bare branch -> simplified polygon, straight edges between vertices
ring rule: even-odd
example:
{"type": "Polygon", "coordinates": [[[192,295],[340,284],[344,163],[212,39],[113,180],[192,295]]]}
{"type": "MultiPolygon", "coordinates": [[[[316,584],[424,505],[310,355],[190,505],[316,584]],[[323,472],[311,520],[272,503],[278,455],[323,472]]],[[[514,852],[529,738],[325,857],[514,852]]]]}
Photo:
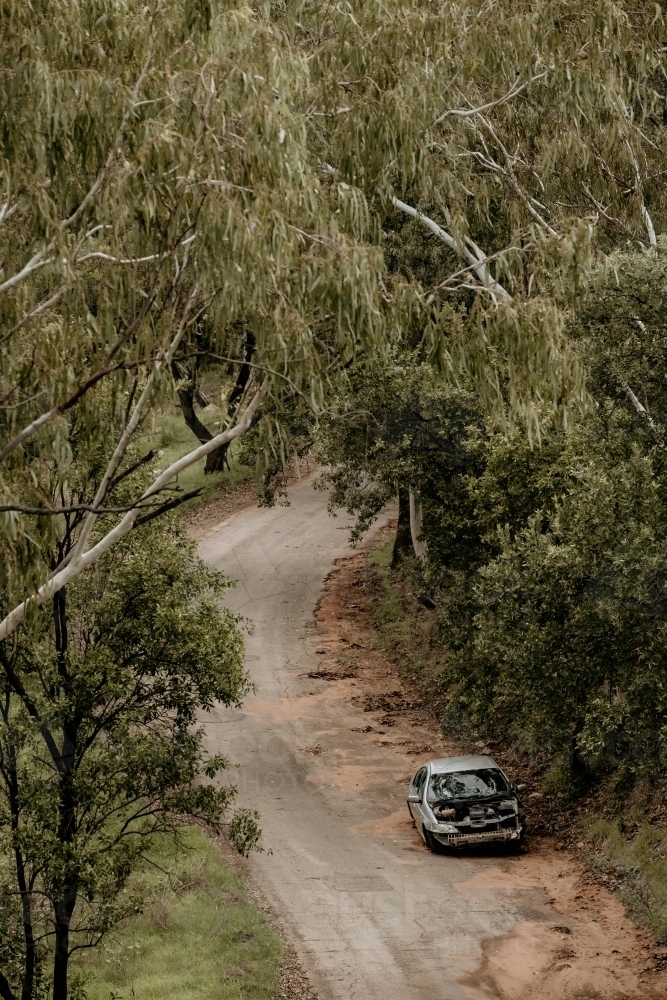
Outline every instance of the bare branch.
{"type": "Polygon", "coordinates": [[[60,289],[47,299],[43,301],[36,306],[11,328],[0,337],[0,344],[10,337],[32,319],[37,318],[58,302],[61,297],[70,287],[69,283],[62,285],[60,289]]]}
{"type": "MultiPolygon", "coordinates": [[[[47,390],[40,390],[40,391],[25,399],[13,404],[4,404],[0,405],[0,409],[5,410],[15,410],[32,402],[41,397],[47,390]]],[[[15,387],[4,399],[8,398],[17,387],[15,387]]]]}
{"type": "Polygon", "coordinates": [[[657,245],[657,240],[655,230],[649,213],[644,202],[642,181],[638,162],[629,140],[625,137],[625,142],[633,164],[635,172],[636,190],[641,200],[640,210],[647,230],[649,243],[652,247],[657,245]]]}
{"type": "MultiPolygon", "coordinates": [[[[455,272],[438,284],[432,287],[431,291],[440,290],[444,290],[454,287],[452,283],[462,276],[467,274],[477,266],[475,263],[462,268],[455,272]]],[[[530,249],[526,246],[516,246],[512,245],[485,257],[485,261],[490,262],[503,256],[511,252],[520,253],[525,253],[530,249]]]]}
{"type": "Polygon", "coordinates": [[[515,190],[524,202],[529,212],[551,237],[560,240],[560,236],[549,224],[536,209],[528,196],[520,185],[513,168],[513,161],[517,162],[516,158],[511,157],[503,142],[501,141],[491,123],[485,116],[479,115],[480,119],[489,131],[493,139],[501,150],[506,162],[506,168],[502,167],[493,160],[486,161],[489,167],[505,175],[510,181],[515,190]]]}
{"type": "Polygon", "coordinates": [[[21,430],[0,452],[0,461],[2,461],[26,440],[30,438],[53,419],[73,407],[85,393],[104,377],[122,369],[128,370],[146,364],[151,359],[140,359],[134,362],[120,362],[113,365],[108,365],[100,369],[79,386],[73,395],[50,409],[21,430]]]}
{"type": "Polygon", "coordinates": [[[2,224],[16,211],[17,207],[17,203],[11,204],[8,199],[0,208],[0,224],[2,224]]]}
{"type": "MultiPolygon", "coordinates": [[[[155,381],[163,368],[169,369],[172,359],[186,329],[188,316],[192,308],[197,291],[197,283],[194,284],[186,302],[177,331],[166,351],[159,352],[145,386],[120,437],[95,496],[93,503],[95,507],[100,506],[125,454],[128,445],[139,424],[147,403],[152,394],[155,381]]],[[[96,514],[92,511],[85,521],[73,552],[72,559],[74,562],[84,550],[90,533],[95,523],[96,514]]]]}
{"type": "Polygon", "coordinates": [[[477,249],[480,256],[475,255],[461,242],[453,237],[439,225],[416,209],[395,197],[392,197],[392,204],[398,209],[420,222],[443,241],[448,246],[466,260],[471,266],[480,284],[504,301],[511,301],[511,296],[497,280],[492,277],[488,265],[488,259],[477,249]]]}
{"type": "MultiPolygon", "coordinates": [[[[74,211],[58,224],[57,235],[61,235],[76,222],[94,199],[101,187],[118,153],[119,147],[125,127],[137,104],[137,99],[147,74],[153,55],[154,37],[152,37],[148,46],[147,56],[135,86],[131,102],[124,114],[109,151],[105,162],[87,193],[74,211]]],[[[56,246],[57,237],[54,237],[51,241],[34,255],[21,270],[0,285],[0,294],[11,289],[50,261],[47,256],[56,246]]]]}
{"type": "Polygon", "coordinates": [[[54,247],[54,241],[47,248],[43,248],[34,255],[24,266],[21,270],[1,284],[0,285],[0,293],[7,291],[19,283],[46,264],[50,262],[50,259],[44,259],[46,254],[54,247]]]}
{"type": "Polygon", "coordinates": [[[628,396],[638,414],[645,417],[650,427],[654,429],[655,425],[654,422],[650,415],[628,384],[624,383],[622,387],[628,396]]]}
{"type": "Polygon", "coordinates": [[[507,102],[516,96],[532,83],[537,81],[545,77],[547,71],[545,71],[520,84],[520,77],[518,77],[504,96],[476,108],[470,108],[450,109],[446,111],[433,121],[433,125],[441,124],[449,115],[464,118],[474,116],[485,112],[501,105],[507,102]]]}
{"type": "MultiPolygon", "coordinates": [[[[119,258],[101,251],[93,251],[77,258],[75,262],[80,263],[92,259],[99,259],[123,265],[134,265],[159,260],[164,260],[169,254],[157,253],[137,258],[119,258]]],[[[175,246],[169,253],[175,253],[180,247],[184,247],[196,240],[196,233],[175,246]]]]}
{"type": "Polygon", "coordinates": [[[90,504],[74,504],[69,506],[55,507],[32,507],[15,504],[0,505],[0,513],[13,512],[21,513],[32,516],[55,516],[61,514],[80,512],[93,512],[100,515],[105,514],[116,514],[125,513],[139,507],[143,509],[150,505],[142,504],[140,500],[136,503],[118,507],[101,507],[90,504]]]}

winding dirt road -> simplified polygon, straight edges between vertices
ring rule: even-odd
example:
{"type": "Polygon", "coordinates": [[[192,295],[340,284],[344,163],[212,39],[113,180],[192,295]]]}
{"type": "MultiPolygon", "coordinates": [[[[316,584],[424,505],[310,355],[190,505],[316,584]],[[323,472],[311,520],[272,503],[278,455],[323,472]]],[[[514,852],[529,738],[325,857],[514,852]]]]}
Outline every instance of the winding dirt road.
{"type": "MultiPolygon", "coordinates": [[[[255,628],[247,643],[247,660],[257,691],[240,712],[218,708],[205,719],[209,750],[226,753],[237,766],[240,804],[259,809],[267,853],[253,857],[252,871],[288,927],[313,984],[323,1000],[483,1000],[490,998],[627,1000],[661,995],[654,976],[642,977],[640,949],[648,946],[625,920],[619,903],[602,889],[586,896],[561,855],[509,858],[496,855],[436,856],[427,853],[409,822],[405,802],[407,781],[422,759],[414,750],[415,739],[378,741],[354,674],[334,684],[307,675],[321,671],[324,649],[313,615],[336,559],[352,555],[347,543],[347,520],[327,515],[326,496],[312,489],[312,476],[290,489],[290,507],[242,510],[199,536],[203,558],[239,582],[226,603],[252,620],[255,628]]],[[[434,752],[453,751],[435,735],[430,741],[434,752]]],[[[339,617],[334,608],[329,617],[335,627],[339,617]]]]}

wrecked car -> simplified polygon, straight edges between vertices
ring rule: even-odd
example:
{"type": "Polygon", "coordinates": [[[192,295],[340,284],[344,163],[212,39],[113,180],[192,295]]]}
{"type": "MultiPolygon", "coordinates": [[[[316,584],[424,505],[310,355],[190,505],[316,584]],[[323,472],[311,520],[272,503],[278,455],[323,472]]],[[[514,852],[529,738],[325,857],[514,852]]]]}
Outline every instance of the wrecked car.
{"type": "Polygon", "coordinates": [[[527,788],[524,784],[514,785],[491,757],[482,755],[442,758],[429,761],[418,770],[411,782],[408,794],[408,808],[418,831],[431,851],[438,852],[444,847],[460,847],[489,842],[505,842],[518,848],[524,841],[526,827],[525,814],[519,795],[527,788]]]}

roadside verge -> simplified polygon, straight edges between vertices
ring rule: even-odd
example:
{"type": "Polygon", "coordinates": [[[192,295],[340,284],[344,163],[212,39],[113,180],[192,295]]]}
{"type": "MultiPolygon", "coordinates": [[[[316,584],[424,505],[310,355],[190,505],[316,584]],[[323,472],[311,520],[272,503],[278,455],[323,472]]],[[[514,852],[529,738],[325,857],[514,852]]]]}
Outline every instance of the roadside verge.
{"type": "MultiPolygon", "coordinates": [[[[533,891],[552,906],[553,921],[519,919],[509,933],[492,938],[485,947],[483,964],[466,985],[474,996],[566,1000],[581,993],[582,982],[591,991],[585,995],[613,998],[660,997],[667,993],[663,950],[657,949],[650,934],[634,926],[626,916],[622,904],[560,839],[541,832],[531,836],[527,853],[511,858],[498,849],[483,851],[490,865],[457,887],[458,892],[482,903],[489,893],[502,892],[509,907],[518,895],[533,891]]],[[[433,756],[485,749],[500,759],[499,747],[463,746],[455,739],[444,738],[423,687],[417,687],[414,677],[421,650],[396,643],[391,656],[379,642],[371,607],[373,588],[368,576],[369,553],[362,552],[338,562],[316,611],[318,665],[308,676],[334,689],[338,698],[363,711],[367,724],[355,726],[356,739],[377,747],[378,756],[395,758],[396,780],[406,783],[424,760],[433,756]]],[[[376,834],[386,824],[408,829],[407,809],[377,822],[376,834]]],[[[505,760],[501,761],[515,778],[523,781],[524,775],[505,760]]],[[[328,752],[323,742],[307,751],[324,755],[328,752]]],[[[415,831],[413,850],[426,851],[415,831]]],[[[402,624],[395,619],[392,624],[395,629],[402,624]]]]}

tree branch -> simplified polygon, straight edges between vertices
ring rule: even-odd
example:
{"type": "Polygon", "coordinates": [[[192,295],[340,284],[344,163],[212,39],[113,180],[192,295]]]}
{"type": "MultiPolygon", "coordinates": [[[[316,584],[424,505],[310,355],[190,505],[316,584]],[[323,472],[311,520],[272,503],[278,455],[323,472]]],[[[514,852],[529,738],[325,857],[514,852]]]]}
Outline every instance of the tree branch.
{"type": "Polygon", "coordinates": [[[622,388],[623,388],[638,414],[646,419],[652,430],[655,426],[653,419],[630,387],[628,383],[623,383],[622,388]]]}
{"type": "Polygon", "coordinates": [[[392,204],[396,208],[420,222],[443,241],[447,246],[465,259],[470,265],[480,283],[504,301],[511,301],[511,296],[497,280],[493,278],[489,271],[487,259],[483,254],[479,257],[473,254],[467,247],[432,220],[416,209],[395,197],[392,197],[392,204]]]}
{"type": "MultiPolygon", "coordinates": [[[[99,259],[123,265],[134,265],[159,260],[164,260],[168,254],[157,253],[137,258],[119,258],[101,251],[95,251],[76,258],[76,263],[80,263],[92,259],[99,259]]],[[[197,235],[196,233],[175,246],[173,250],[169,251],[169,255],[175,252],[181,247],[187,246],[195,240],[197,235]]]]}
{"type": "Polygon", "coordinates": [[[0,337],[0,344],[12,336],[16,332],[32,319],[37,318],[58,302],[62,296],[70,286],[69,283],[65,284],[49,298],[43,301],[36,306],[11,328],[0,337]]]}
{"type": "Polygon", "coordinates": [[[63,767],[62,756],[53,736],[46,724],[42,719],[35,704],[8,660],[0,644],[0,660],[9,684],[13,690],[22,701],[31,718],[38,724],[41,733],[57,769],[62,773],[63,767]]]}
{"type": "Polygon", "coordinates": [[[520,76],[518,77],[504,96],[476,108],[449,109],[434,120],[433,125],[441,124],[449,115],[464,118],[474,116],[502,105],[516,96],[532,83],[541,79],[546,75],[546,70],[519,85],[520,76]]]}
{"type": "MultiPolygon", "coordinates": [[[[29,607],[40,606],[62,587],[98,560],[118,541],[132,529],[139,513],[136,507],[131,511],[91,549],[71,561],[47,580],[35,594],[25,600],[0,622],[0,641],[13,632],[23,620],[29,607]]],[[[234,440],[246,432],[252,424],[253,419],[268,391],[269,383],[267,378],[255,394],[237,425],[218,434],[210,441],[184,456],[167,468],[143,495],[142,500],[148,499],[158,493],[174,478],[187,468],[224,443],[234,440]]]]}
{"type": "MultiPolygon", "coordinates": [[[[187,319],[193,305],[198,286],[196,281],[188,296],[177,331],[166,351],[161,351],[155,361],[152,371],[117,444],[95,496],[93,503],[94,507],[100,506],[103,502],[110,484],[119,467],[131,438],[139,425],[145,407],[152,393],[154,384],[163,366],[169,368],[173,355],[181,340],[187,325],[187,319]]],[[[97,515],[91,511],[85,521],[73,552],[72,559],[75,560],[84,550],[89,536],[95,523],[97,515]]]]}
{"type": "Polygon", "coordinates": [[[8,981],[0,970],[0,997],[4,1000],[17,1000],[17,998],[12,991],[8,981]]]}
{"type": "Polygon", "coordinates": [[[78,504],[61,507],[30,507],[17,504],[0,505],[0,513],[11,512],[21,513],[32,516],[51,516],[79,512],[90,512],[98,515],[126,513],[138,507],[144,510],[147,505],[142,505],[139,500],[136,504],[132,504],[121,507],[100,507],[93,504],[78,504]]]}
{"type": "MultiPolygon", "coordinates": [[[[75,210],[58,224],[57,235],[61,235],[76,222],[94,199],[101,187],[111,167],[119,152],[119,145],[126,125],[136,106],[137,98],[147,74],[153,55],[154,36],[148,44],[147,56],[135,86],[131,103],[125,112],[111,146],[105,162],[87,193],[75,210]]],[[[49,262],[47,255],[56,247],[56,236],[49,243],[35,254],[21,270],[0,285],[0,294],[14,287],[35,271],[49,262]]]]}
{"type": "Polygon", "coordinates": [[[203,491],[203,487],[199,487],[182,495],[169,500],[136,520],[134,524],[135,529],[162,515],[180,506],[189,500],[194,498],[200,496],[203,491]]]}
{"type": "Polygon", "coordinates": [[[631,145],[626,136],[625,142],[633,164],[635,172],[636,189],[641,201],[640,209],[647,231],[648,239],[651,246],[657,246],[657,240],[655,230],[649,213],[644,202],[642,181],[638,162],[631,145]]]}

